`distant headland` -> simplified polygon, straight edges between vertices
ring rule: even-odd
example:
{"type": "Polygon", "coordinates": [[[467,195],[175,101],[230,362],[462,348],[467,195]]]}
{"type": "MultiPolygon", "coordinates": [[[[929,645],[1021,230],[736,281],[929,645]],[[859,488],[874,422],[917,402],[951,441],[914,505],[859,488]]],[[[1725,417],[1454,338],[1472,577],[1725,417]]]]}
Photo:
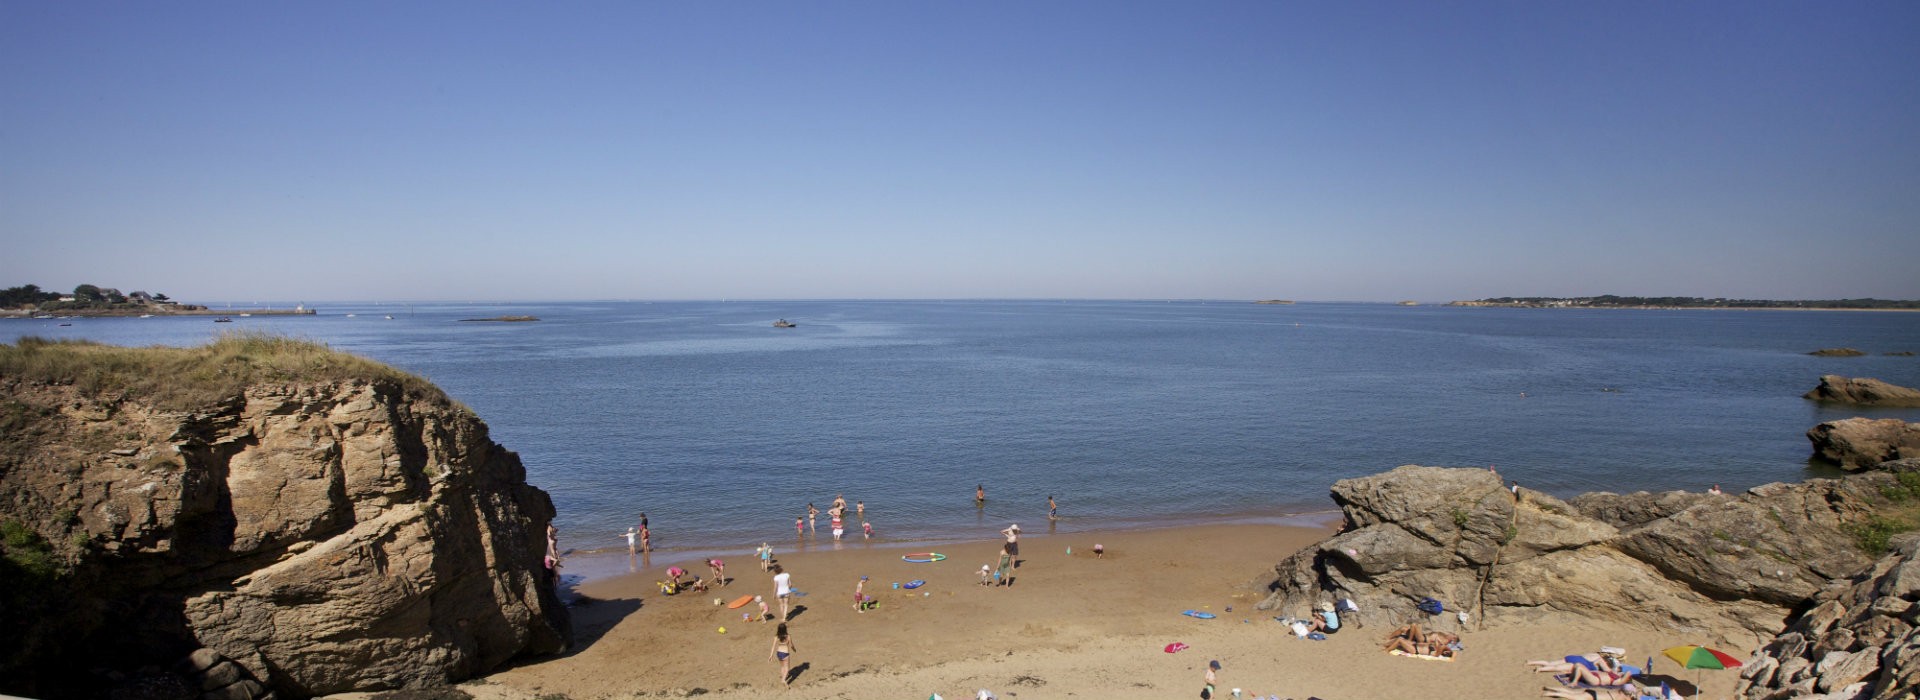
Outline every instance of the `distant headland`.
{"type": "Polygon", "coordinates": [[[213,316],[248,315],[313,315],[315,310],[299,305],[289,309],[226,309],[214,310],[202,305],[184,304],[174,301],[165,294],[142,291],[123,293],[117,289],[89,284],[80,284],[70,293],[44,291],[34,283],[0,290],[0,318],[106,317],[113,316],[213,316]]]}
{"type": "Polygon", "coordinates": [[[1864,310],[1920,310],[1920,300],[1888,300],[1871,298],[1828,300],[1763,300],[1687,297],[1649,297],[1602,295],[1590,297],[1558,298],[1552,297],[1505,297],[1450,302],[1448,306],[1535,308],[1628,308],[1651,309],[1714,308],[1726,309],[1864,310]]]}

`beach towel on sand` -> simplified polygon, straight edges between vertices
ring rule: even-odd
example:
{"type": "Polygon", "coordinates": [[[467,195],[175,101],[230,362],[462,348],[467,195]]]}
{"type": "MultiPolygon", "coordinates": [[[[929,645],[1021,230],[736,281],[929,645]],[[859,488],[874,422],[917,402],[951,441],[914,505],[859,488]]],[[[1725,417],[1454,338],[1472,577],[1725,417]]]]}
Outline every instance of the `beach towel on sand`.
{"type": "Polygon", "coordinates": [[[1402,650],[1394,649],[1390,653],[1397,656],[1402,656],[1425,660],[1451,662],[1455,660],[1453,657],[1447,657],[1427,655],[1415,654],[1408,653],[1402,650]]]}

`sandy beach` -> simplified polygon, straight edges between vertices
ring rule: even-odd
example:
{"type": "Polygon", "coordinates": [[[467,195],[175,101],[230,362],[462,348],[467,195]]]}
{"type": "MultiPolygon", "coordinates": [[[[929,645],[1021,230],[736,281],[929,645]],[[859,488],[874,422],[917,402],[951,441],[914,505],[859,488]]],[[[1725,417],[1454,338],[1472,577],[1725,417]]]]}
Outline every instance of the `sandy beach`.
{"type": "MultiPolygon", "coordinates": [[[[1208,661],[1220,660],[1219,696],[1306,698],[1532,698],[1554,679],[1527,671],[1524,661],[1621,646],[1636,666],[1666,647],[1701,642],[1745,658],[1761,640],[1749,637],[1703,639],[1698,632],[1626,628],[1569,619],[1563,624],[1466,626],[1464,652],[1452,663],[1397,657],[1380,652],[1380,640],[1406,612],[1364,611],[1326,641],[1297,640],[1267,612],[1255,611],[1274,563],[1331,533],[1325,528],[1254,524],[1227,524],[1024,538],[1011,587],[978,586],[978,571],[998,550],[1000,540],[990,531],[974,542],[939,547],[948,560],[927,565],[903,562],[905,549],[863,546],[795,552],[791,541],[774,543],[776,560],[792,574],[797,606],[789,626],[797,649],[793,686],[781,687],[777,662],[769,658],[775,624],[741,621],[741,611],[713,604],[750,594],[764,595],[778,615],[771,579],[750,557],[728,558],[729,586],[703,594],[660,595],[654,583],[669,564],[705,574],[699,555],[654,555],[647,570],[586,581],[577,590],[591,601],[573,608],[576,648],[561,657],[533,661],[461,687],[479,697],[641,698],[704,695],[726,698],[971,698],[984,687],[1004,698],[1198,698],[1208,661]],[[850,596],[862,574],[879,607],[856,613],[850,596]],[[892,583],[925,579],[919,590],[895,590],[892,583]],[[1201,620],[1180,614],[1190,609],[1215,613],[1217,619],[1201,620]],[[1104,559],[1091,555],[1096,541],[1107,548],[1104,559]],[[1176,641],[1189,646],[1176,654],[1163,649],[1176,641]]],[[[1731,693],[1734,671],[1685,671],[1660,658],[1654,674],[1691,686],[1699,678],[1707,698],[1731,693]]]]}

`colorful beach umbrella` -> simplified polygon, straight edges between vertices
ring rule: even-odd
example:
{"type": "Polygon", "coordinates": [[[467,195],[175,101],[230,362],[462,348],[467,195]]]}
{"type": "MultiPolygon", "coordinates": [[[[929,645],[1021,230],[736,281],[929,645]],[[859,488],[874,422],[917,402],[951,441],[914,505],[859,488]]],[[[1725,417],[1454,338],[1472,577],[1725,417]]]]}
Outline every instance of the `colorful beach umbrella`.
{"type": "Polygon", "coordinates": [[[1663,650],[1663,654],[1688,669],[1723,669],[1739,667],[1743,665],[1741,661],[1721,651],[1697,645],[1684,645],[1663,650]]]}

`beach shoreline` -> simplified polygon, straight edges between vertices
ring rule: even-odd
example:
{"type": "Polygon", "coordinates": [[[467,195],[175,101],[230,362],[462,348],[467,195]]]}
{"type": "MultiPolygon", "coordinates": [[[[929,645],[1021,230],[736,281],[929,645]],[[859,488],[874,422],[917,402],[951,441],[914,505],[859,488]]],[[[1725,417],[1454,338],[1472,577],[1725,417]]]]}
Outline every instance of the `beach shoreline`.
{"type": "MultiPolygon", "coordinates": [[[[738,543],[724,546],[656,546],[650,551],[629,556],[624,545],[597,547],[562,547],[565,596],[577,585],[613,577],[645,575],[686,560],[699,560],[709,557],[748,560],[756,553],[756,543],[738,543]]],[[[1243,525],[1271,525],[1320,529],[1337,527],[1343,517],[1338,508],[1306,512],[1216,514],[1148,522],[1134,521],[1111,522],[1099,527],[1080,527],[1064,532],[1043,526],[1027,530],[1028,537],[1083,537],[1106,533],[1148,532],[1196,527],[1243,525]]],[[[762,540],[778,553],[794,553],[891,550],[902,553],[910,549],[961,545],[981,541],[977,533],[947,537],[893,539],[882,536],[870,540],[860,537],[857,526],[848,528],[848,535],[836,543],[826,531],[814,536],[762,540]]],[[[980,532],[992,530],[984,525],[980,532]]]]}
{"type": "MultiPolygon", "coordinates": [[[[1449,615],[1432,623],[1464,631],[1467,650],[1457,662],[1433,662],[1386,655],[1379,642],[1402,617],[1401,611],[1363,611],[1325,642],[1296,639],[1273,617],[1306,611],[1257,611],[1278,561],[1335,533],[1333,525],[1211,524],[1023,537],[1011,587],[979,586],[979,568],[992,561],[1002,542],[993,531],[937,547],[948,559],[930,565],[902,562],[903,546],[774,552],[800,592],[790,626],[796,646],[794,686],[782,688],[770,650],[775,622],[741,621],[741,610],[714,603],[759,594],[779,614],[770,578],[750,555],[726,558],[729,587],[665,597],[655,585],[657,570],[673,564],[705,576],[698,552],[654,556],[651,569],[585,580],[574,587],[574,648],[558,657],[531,659],[459,687],[476,697],[515,700],[562,695],[574,700],[706,696],[725,698],[970,698],[983,687],[1009,699],[1084,697],[1135,699],[1197,696],[1208,661],[1222,661],[1218,698],[1242,687],[1244,697],[1343,698],[1537,697],[1554,679],[1527,671],[1524,661],[1623,645],[1634,663],[1672,645],[1709,642],[1742,657],[1758,643],[1751,639],[1700,639],[1698,631],[1639,629],[1571,617],[1533,625],[1460,625],[1449,615]],[[863,574],[878,607],[856,613],[850,595],[863,574]],[[915,591],[892,587],[912,580],[927,582],[915,591]],[[1214,620],[1184,616],[1185,609],[1212,613],[1214,620]],[[1177,641],[1187,650],[1169,654],[1164,647],[1177,641]],[[1107,549],[1100,559],[1090,553],[1096,541],[1107,549]]],[[[1655,675],[1702,686],[1712,696],[1730,692],[1735,674],[1680,673],[1667,663],[1655,675]]]]}

